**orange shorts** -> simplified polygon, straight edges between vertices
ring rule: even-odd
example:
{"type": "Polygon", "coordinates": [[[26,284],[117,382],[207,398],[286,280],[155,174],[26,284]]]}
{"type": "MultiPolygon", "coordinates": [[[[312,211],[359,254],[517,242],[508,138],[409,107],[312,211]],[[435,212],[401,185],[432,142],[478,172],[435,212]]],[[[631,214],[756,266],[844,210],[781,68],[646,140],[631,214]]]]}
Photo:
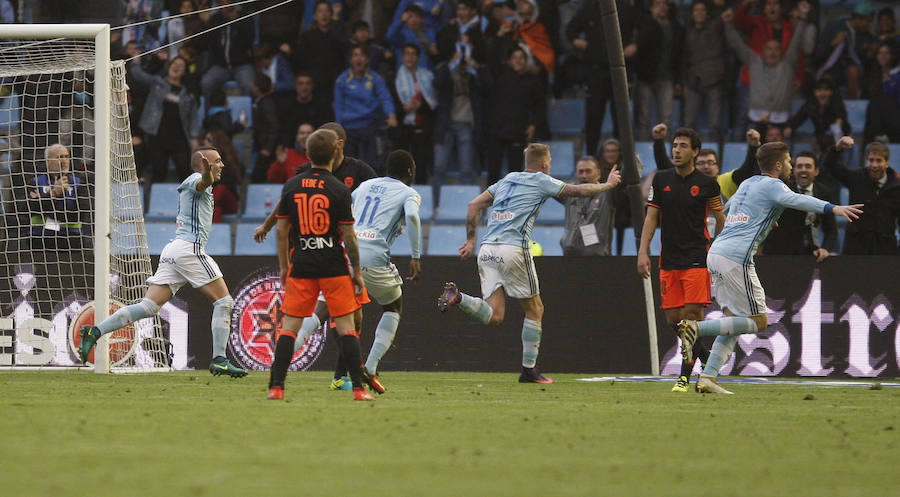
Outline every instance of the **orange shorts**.
{"type": "Polygon", "coordinates": [[[315,309],[320,290],[324,297],[331,317],[340,317],[354,312],[363,305],[370,302],[368,294],[364,288],[362,295],[356,295],[353,283],[349,275],[335,277],[312,279],[287,277],[285,294],[281,309],[285,314],[296,317],[307,317],[312,315],[315,309]]]}
{"type": "Polygon", "coordinates": [[[669,270],[660,269],[660,291],[662,303],[662,309],[669,309],[682,307],[686,304],[707,304],[711,303],[710,294],[711,279],[707,268],[690,268],[692,269],[669,270]]]}

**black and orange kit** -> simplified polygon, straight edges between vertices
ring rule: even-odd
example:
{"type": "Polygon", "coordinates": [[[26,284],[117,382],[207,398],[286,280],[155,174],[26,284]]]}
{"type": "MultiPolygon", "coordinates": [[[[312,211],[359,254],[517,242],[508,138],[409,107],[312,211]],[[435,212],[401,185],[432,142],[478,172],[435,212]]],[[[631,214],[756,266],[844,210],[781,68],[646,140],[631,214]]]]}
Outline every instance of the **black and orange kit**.
{"type": "MultiPolygon", "coordinates": [[[[332,173],[335,178],[341,182],[351,190],[351,192],[363,182],[369,179],[375,178],[377,176],[375,172],[368,164],[361,160],[345,156],[341,164],[335,168],[332,173]]],[[[306,172],[311,168],[311,161],[301,165],[297,170],[297,176],[306,172]]]]}

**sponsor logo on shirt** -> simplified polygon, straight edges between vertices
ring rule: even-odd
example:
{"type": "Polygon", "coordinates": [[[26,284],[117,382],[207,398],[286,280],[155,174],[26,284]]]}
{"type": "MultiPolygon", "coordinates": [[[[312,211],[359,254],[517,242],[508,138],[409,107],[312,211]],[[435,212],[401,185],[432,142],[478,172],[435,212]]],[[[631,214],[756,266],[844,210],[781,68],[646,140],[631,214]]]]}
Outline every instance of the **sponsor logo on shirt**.
{"type": "Polygon", "coordinates": [[[749,222],[749,216],[743,212],[739,214],[730,214],[726,216],[726,224],[741,224],[749,222]]]}
{"type": "Polygon", "coordinates": [[[502,256],[491,255],[485,254],[479,255],[479,261],[485,263],[489,262],[496,264],[503,264],[504,260],[502,256]]]}
{"type": "Polygon", "coordinates": [[[357,238],[361,239],[374,240],[377,236],[377,232],[373,230],[366,230],[362,231],[356,231],[357,238]]]}
{"type": "Polygon", "coordinates": [[[316,250],[326,248],[332,248],[334,245],[334,239],[331,237],[320,237],[317,236],[313,237],[301,237],[297,239],[295,248],[301,250],[316,250]]]}
{"type": "Polygon", "coordinates": [[[491,220],[500,222],[509,221],[515,218],[515,214],[511,212],[491,212],[491,220]]]}
{"type": "Polygon", "coordinates": [[[176,262],[174,258],[166,257],[161,257],[159,261],[159,264],[175,264],[176,262]]]}

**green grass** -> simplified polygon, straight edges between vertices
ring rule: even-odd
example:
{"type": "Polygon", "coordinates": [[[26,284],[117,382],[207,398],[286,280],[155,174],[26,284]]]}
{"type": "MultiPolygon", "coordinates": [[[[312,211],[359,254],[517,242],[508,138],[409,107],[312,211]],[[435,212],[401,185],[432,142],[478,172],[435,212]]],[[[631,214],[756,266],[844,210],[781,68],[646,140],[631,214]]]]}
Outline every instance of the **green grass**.
{"type": "Polygon", "coordinates": [[[586,383],[573,381],[581,375],[555,375],[554,385],[519,385],[514,374],[452,373],[387,373],[382,377],[389,391],[374,403],[352,403],[350,392],[329,392],[327,373],[290,373],[284,402],[265,401],[267,375],[257,372],[244,379],[213,378],[205,372],[139,375],[97,375],[86,372],[0,372],[0,487],[3,495],[82,496],[320,495],[325,496],[506,496],[635,495],[884,496],[900,494],[900,389],[733,385],[735,396],[721,397],[669,393],[670,383],[586,383]]]}

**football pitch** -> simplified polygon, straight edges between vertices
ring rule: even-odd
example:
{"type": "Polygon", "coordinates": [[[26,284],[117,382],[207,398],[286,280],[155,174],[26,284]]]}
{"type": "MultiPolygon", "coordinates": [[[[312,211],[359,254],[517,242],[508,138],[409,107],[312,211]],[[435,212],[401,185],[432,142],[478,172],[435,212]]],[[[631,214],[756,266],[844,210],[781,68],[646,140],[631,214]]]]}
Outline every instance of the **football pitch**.
{"type": "Polygon", "coordinates": [[[3,418],[0,451],[0,490],[7,496],[227,496],[304,495],[339,496],[687,496],[900,496],[900,388],[727,384],[737,395],[670,394],[671,383],[618,381],[577,382],[588,375],[554,375],[555,385],[517,384],[517,374],[384,372],[383,380],[389,391],[373,403],[352,402],[350,392],[329,392],[329,372],[289,373],[285,401],[265,401],[267,374],[256,372],[243,379],[214,378],[204,371],[138,375],[98,375],[85,371],[25,372],[0,372],[0,412],[3,418]]]}

